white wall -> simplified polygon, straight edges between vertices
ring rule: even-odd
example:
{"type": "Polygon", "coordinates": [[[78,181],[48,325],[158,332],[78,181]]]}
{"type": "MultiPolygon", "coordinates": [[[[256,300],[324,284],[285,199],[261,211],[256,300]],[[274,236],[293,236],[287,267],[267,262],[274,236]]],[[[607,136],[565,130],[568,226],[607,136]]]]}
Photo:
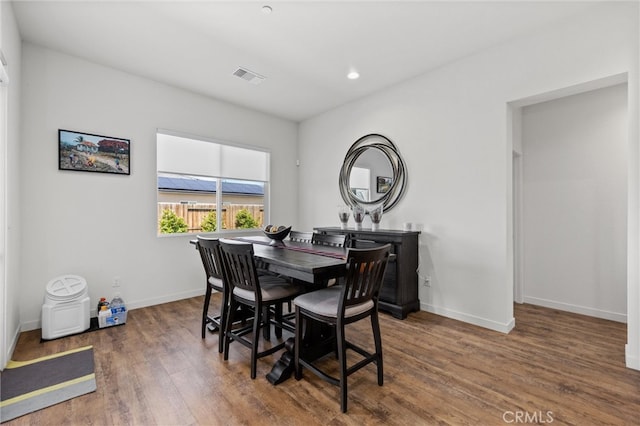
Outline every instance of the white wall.
{"type": "Polygon", "coordinates": [[[523,220],[524,297],[526,302],[619,321],[626,322],[627,298],[627,162],[628,156],[627,127],[627,85],[623,84],[525,107],[522,111],[523,158],[523,195],[524,199],[523,220]]]}
{"type": "MultiPolygon", "coordinates": [[[[431,275],[431,288],[420,286],[421,309],[505,332],[513,328],[512,193],[512,147],[507,102],[620,73],[630,72],[631,88],[637,88],[638,38],[638,5],[616,3],[602,6],[594,12],[445,66],[406,82],[306,121],[300,127],[301,188],[319,188],[312,192],[300,191],[300,218],[302,226],[337,225],[337,214],[330,207],[341,202],[336,180],[342,160],[350,144],[362,135],[375,132],[389,137],[398,147],[406,160],[408,173],[408,192],[400,204],[383,218],[382,227],[399,228],[404,221],[424,224],[424,232],[420,238],[421,274],[431,275]]],[[[638,97],[634,91],[629,102],[637,106],[638,97]]],[[[631,126],[638,127],[638,118],[634,117],[631,126]]]]}
{"type": "Polygon", "coordinates": [[[22,239],[21,319],[23,329],[39,328],[41,307],[47,281],[62,274],[77,274],[87,278],[93,308],[101,296],[113,297],[111,282],[116,275],[121,278],[121,293],[128,305],[134,308],[190,297],[204,292],[204,274],[199,257],[189,242],[194,236],[156,237],[156,128],[162,128],[227,141],[263,147],[271,149],[271,217],[275,222],[297,224],[296,156],[297,124],[184,91],[29,44],[23,44],[23,107],[21,179],[23,196],[21,204],[23,226],[22,239]],[[59,128],[131,139],[131,176],[58,170],[57,133],[59,128]]]}
{"type": "Polygon", "coordinates": [[[6,132],[6,146],[0,148],[5,150],[6,160],[0,171],[3,175],[5,180],[5,221],[4,226],[5,250],[5,288],[0,288],[3,292],[2,303],[0,307],[0,314],[2,323],[0,341],[0,368],[4,368],[12,353],[20,330],[20,310],[19,297],[21,272],[19,266],[20,232],[21,224],[19,200],[20,200],[19,165],[20,127],[21,65],[21,42],[11,3],[2,1],[0,5],[0,46],[7,62],[7,70],[10,77],[10,85],[5,88],[7,99],[7,128],[0,130],[6,132]]]}

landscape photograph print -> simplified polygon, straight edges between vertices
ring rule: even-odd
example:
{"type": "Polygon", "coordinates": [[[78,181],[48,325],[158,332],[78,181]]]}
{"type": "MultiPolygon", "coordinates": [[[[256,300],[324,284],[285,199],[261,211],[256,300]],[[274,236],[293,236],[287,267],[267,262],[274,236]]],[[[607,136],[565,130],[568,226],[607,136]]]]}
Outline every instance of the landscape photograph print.
{"type": "Polygon", "coordinates": [[[377,193],[387,193],[391,187],[394,180],[390,177],[377,176],[377,193]]]}
{"type": "Polygon", "coordinates": [[[119,138],[59,129],[58,133],[59,151],[59,170],[66,170],[120,174],[130,175],[130,140],[119,138]]]}

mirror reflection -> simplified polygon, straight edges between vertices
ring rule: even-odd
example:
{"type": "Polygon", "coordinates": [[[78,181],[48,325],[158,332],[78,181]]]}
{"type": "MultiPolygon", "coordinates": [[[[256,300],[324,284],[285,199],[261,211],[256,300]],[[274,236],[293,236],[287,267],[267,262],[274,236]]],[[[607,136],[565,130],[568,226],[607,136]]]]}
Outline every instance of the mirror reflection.
{"type": "Polygon", "coordinates": [[[350,190],[359,200],[369,202],[379,201],[382,196],[388,191],[393,175],[393,171],[391,163],[385,153],[376,148],[368,148],[359,155],[351,168],[349,184],[350,190]]]}

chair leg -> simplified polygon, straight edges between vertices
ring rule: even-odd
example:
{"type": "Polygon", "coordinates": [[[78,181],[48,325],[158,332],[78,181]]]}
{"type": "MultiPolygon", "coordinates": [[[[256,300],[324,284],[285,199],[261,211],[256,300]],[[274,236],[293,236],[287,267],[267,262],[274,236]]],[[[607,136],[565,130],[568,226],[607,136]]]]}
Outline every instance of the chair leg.
{"type": "MultiPolygon", "coordinates": [[[[255,379],[257,374],[257,360],[258,348],[260,337],[260,333],[261,315],[255,315],[253,325],[252,343],[251,352],[251,379],[255,379]]],[[[256,307],[256,312],[260,311],[258,307],[256,307]]],[[[266,311],[264,315],[267,315],[266,311]]]]}
{"type": "Polygon", "coordinates": [[[382,387],[384,379],[383,372],[383,359],[381,337],[379,322],[377,311],[374,311],[371,316],[371,322],[374,340],[375,344],[375,348],[377,360],[376,361],[378,380],[378,385],[382,387]]]}
{"type": "Polygon", "coordinates": [[[278,339],[282,337],[282,331],[283,309],[283,305],[282,303],[278,303],[275,307],[275,319],[277,324],[280,324],[280,326],[275,326],[274,331],[275,329],[275,335],[278,339]]]}
{"type": "Polygon", "coordinates": [[[222,302],[220,313],[219,341],[218,345],[218,349],[219,353],[223,353],[226,333],[226,326],[228,319],[227,317],[228,313],[228,298],[226,290],[223,294],[221,304],[222,302]]]}
{"type": "Polygon", "coordinates": [[[264,307],[262,311],[262,315],[264,316],[264,322],[266,325],[263,330],[263,335],[265,340],[270,340],[271,331],[270,324],[270,320],[271,318],[269,308],[267,305],[266,307],[264,307]]]}
{"type": "Polygon", "coordinates": [[[300,380],[302,377],[302,369],[300,363],[300,356],[302,341],[303,319],[301,313],[300,308],[296,306],[295,309],[295,333],[294,356],[294,371],[296,380],[300,380]]]}
{"type": "Polygon", "coordinates": [[[204,302],[203,307],[202,319],[201,332],[201,336],[204,340],[206,333],[206,329],[208,314],[209,305],[212,291],[208,284],[207,285],[207,290],[206,290],[204,302]]]}
{"type": "Polygon", "coordinates": [[[336,327],[336,336],[338,348],[338,357],[340,372],[340,380],[339,384],[340,388],[341,408],[342,413],[346,413],[347,409],[347,374],[346,351],[345,331],[344,324],[338,324],[336,327]]]}
{"type": "Polygon", "coordinates": [[[228,360],[228,356],[230,343],[231,338],[230,337],[231,328],[234,321],[234,314],[237,310],[237,301],[236,303],[232,296],[229,301],[229,306],[226,308],[228,309],[227,313],[227,317],[224,331],[223,336],[221,336],[224,340],[224,346],[223,350],[224,354],[223,360],[228,360]]]}

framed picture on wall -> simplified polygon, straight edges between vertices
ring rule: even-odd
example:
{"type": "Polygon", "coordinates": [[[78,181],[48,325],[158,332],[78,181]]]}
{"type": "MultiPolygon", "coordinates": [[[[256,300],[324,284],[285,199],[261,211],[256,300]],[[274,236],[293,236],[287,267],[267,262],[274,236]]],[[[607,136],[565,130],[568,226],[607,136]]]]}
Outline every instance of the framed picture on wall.
{"type": "Polygon", "coordinates": [[[58,133],[59,155],[59,170],[65,170],[106,173],[130,175],[130,140],[126,139],[67,130],[59,129],[58,133]]]}
{"type": "Polygon", "coordinates": [[[387,193],[391,187],[392,183],[392,178],[390,177],[377,176],[377,193],[387,193]]]}

